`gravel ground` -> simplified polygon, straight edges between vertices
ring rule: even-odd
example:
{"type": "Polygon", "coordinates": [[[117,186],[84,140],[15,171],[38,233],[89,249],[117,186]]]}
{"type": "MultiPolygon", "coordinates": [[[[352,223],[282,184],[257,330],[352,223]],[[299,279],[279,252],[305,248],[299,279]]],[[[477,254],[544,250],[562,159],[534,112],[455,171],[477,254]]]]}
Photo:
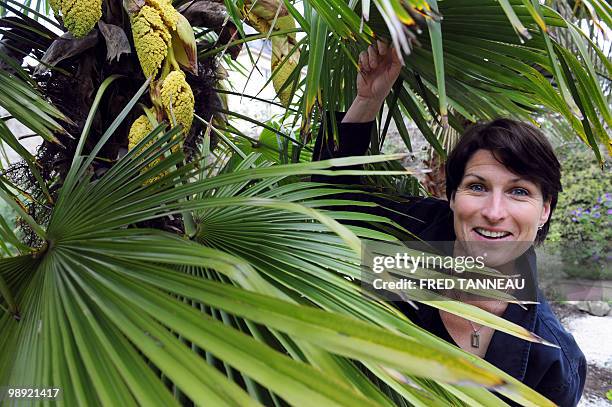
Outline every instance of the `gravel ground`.
{"type": "Polygon", "coordinates": [[[564,305],[554,304],[554,309],[559,319],[566,329],[571,332],[586,358],[588,363],[587,379],[583,396],[578,407],[612,407],[612,402],[605,397],[606,392],[612,389],[612,316],[600,317],[590,315],[564,305]]]}

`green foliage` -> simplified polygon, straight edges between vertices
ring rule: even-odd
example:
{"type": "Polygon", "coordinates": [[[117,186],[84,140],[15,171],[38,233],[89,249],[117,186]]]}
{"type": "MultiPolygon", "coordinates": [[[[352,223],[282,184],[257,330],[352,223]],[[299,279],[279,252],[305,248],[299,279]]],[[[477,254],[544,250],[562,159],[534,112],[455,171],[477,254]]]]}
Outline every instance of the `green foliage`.
{"type": "MultiPolygon", "coordinates": [[[[15,230],[15,213],[4,201],[0,199],[0,218],[4,220],[8,225],[9,228],[15,230]]],[[[7,242],[0,241],[0,258],[8,254],[15,254],[15,250],[14,246],[7,242]]]]}
{"type": "MultiPolygon", "coordinates": [[[[266,161],[279,164],[284,164],[289,163],[293,154],[294,146],[289,139],[281,136],[282,126],[276,121],[272,120],[265,123],[267,127],[263,129],[257,141],[242,138],[236,140],[236,144],[244,154],[257,153],[261,155],[257,162],[259,164],[266,161]]],[[[300,150],[299,162],[309,162],[312,158],[312,153],[304,150],[300,150]]],[[[234,156],[236,161],[240,156],[234,156]]],[[[294,133],[292,136],[296,136],[294,133]]]]}
{"type": "Polygon", "coordinates": [[[11,220],[12,218],[11,213],[12,215],[12,211],[4,201],[0,201],[0,217],[2,217],[6,220],[11,220]]]}
{"type": "MultiPolygon", "coordinates": [[[[389,180],[390,175],[406,175],[389,156],[350,157],[309,163],[309,142],[323,112],[345,109],[355,97],[356,56],[375,39],[391,39],[406,57],[401,82],[386,103],[407,147],[412,144],[403,120],[409,116],[443,157],[433,121],[460,131],[467,122],[501,116],[528,119],[550,110],[599,154],[598,145],[609,145],[610,109],[595,78],[593,55],[604,64],[596,71],[609,78],[612,69],[605,55],[571,24],[547,6],[513,0],[439,1],[439,15],[423,0],[377,0],[361,2],[306,0],[301,14],[294,5],[300,1],[280,1],[300,24],[299,63],[288,81],[296,96],[279,123],[259,122],[221,103],[221,111],[230,120],[241,119],[265,129],[259,141],[250,139],[231,124],[200,111],[196,133],[206,141],[199,156],[197,145],[179,147],[178,128],[166,132],[161,124],[126,155],[116,153],[127,144],[127,127],[150,84],[134,76],[137,53],[130,44],[116,63],[103,58],[113,44],[104,28],[121,39],[133,32],[119,0],[106,0],[97,43],[86,49],[46,28],[47,24],[63,31],[43,1],[0,0],[15,15],[3,20],[1,55],[23,44],[23,55],[39,58],[55,46],[72,48],[69,59],[49,64],[46,74],[33,76],[30,68],[13,61],[11,73],[0,73],[0,105],[54,148],[62,136],[70,155],[40,161],[20,145],[19,139],[0,119],[0,139],[14,149],[28,165],[42,194],[19,194],[14,187],[0,188],[0,193],[41,241],[29,246],[7,226],[0,228],[0,242],[11,241],[20,253],[0,260],[0,384],[61,387],[64,405],[381,405],[506,405],[487,389],[492,389],[521,405],[554,405],[505,372],[419,328],[382,300],[364,296],[359,286],[361,239],[390,240],[390,236],[362,227],[344,225],[337,221],[384,222],[377,216],[339,210],[349,203],[331,196],[339,191],[317,183],[294,182],[308,175],[386,176],[384,185],[403,192],[418,186],[389,180]],[[556,41],[555,27],[578,45],[575,51],[556,41]],[[49,216],[41,219],[23,209],[27,203],[37,203],[49,216]],[[75,78],[77,98],[70,92],[63,76],[75,78]],[[38,166],[51,162],[59,166],[43,173],[38,166]],[[417,34],[421,44],[407,56],[417,34]],[[246,148],[234,136],[249,140],[246,148]],[[365,164],[367,172],[350,169],[365,164]]],[[[194,21],[202,68],[217,54],[223,69],[200,69],[200,91],[209,89],[208,82],[224,76],[225,67],[240,66],[229,57],[232,48],[265,36],[245,36],[239,3],[224,1],[217,15],[225,27],[242,34],[223,41],[221,28],[197,11],[200,0],[181,10],[194,21]]],[[[440,301],[431,305],[519,338],[541,341],[526,330],[470,304],[440,301]]],[[[281,10],[269,10],[276,20],[281,10]]],[[[609,16],[602,5],[597,12],[609,16]]]]}
{"type": "Polygon", "coordinates": [[[610,241],[612,241],[612,229],[610,225],[612,218],[612,178],[608,162],[602,170],[595,161],[591,152],[584,148],[573,146],[566,146],[559,153],[563,168],[563,183],[564,191],[560,194],[558,204],[551,225],[549,240],[558,243],[565,266],[564,270],[569,276],[595,279],[612,277],[611,273],[606,264],[610,255],[610,241]]]}

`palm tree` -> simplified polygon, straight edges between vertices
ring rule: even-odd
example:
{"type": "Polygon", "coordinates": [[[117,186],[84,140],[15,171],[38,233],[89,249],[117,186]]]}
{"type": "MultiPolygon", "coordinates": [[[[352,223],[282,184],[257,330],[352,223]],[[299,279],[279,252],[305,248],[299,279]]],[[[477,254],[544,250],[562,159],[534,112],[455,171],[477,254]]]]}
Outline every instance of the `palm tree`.
{"type": "MultiPolygon", "coordinates": [[[[313,134],[325,110],[342,110],[354,99],[355,55],[375,38],[387,38],[404,52],[406,67],[387,104],[389,114],[380,118],[382,130],[393,120],[408,143],[402,118],[409,116],[440,155],[446,153],[433,129],[449,126],[459,132],[470,121],[506,114],[528,120],[543,112],[557,113],[601,159],[601,146],[609,151],[610,108],[593,70],[610,78],[610,63],[573,23],[539,2],[478,0],[426,1],[379,0],[356,2],[307,0],[299,10],[292,1],[175,1],[174,6],[192,27],[173,39],[159,35],[166,43],[159,65],[147,65],[143,58],[154,55],[134,26],[142,7],[166,4],[160,0],[102,0],[99,17],[89,1],[88,16],[74,16],[62,1],[3,1],[0,103],[10,114],[0,122],[0,139],[24,159],[0,172],[0,196],[18,216],[17,232],[0,216],[0,384],[10,386],[60,388],[64,405],[382,405],[504,405],[489,388],[524,405],[553,405],[549,401],[493,366],[421,330],[383,300],[361,292],[360,248],[364,240],[392,241],[394,237],[374,228],[341,225],[340,219],[381,224],[379,217],[333,210],[344,201],[328,197],[338,191],[303,179],[310,174],[379,176],[390,186],[390,177],[400,175],[394,157],[377,155],[384,137],[376,135],[372,156],[309,162],[313,134]],[[269,138],[278,138],[278,164],[262,158],[263,147],[274,150],[275,144],[250,139],[230,124],[239,114],[227,107],[222,96],[233,92],[222,67],[233,66],[236,53],[253,39],[273,38],[273,82],[286,111],[280,124],[258,123],[269,138]],[[26,150],[4,122],[13,117],[45,140],[35,155],[26,150]],[[551,26],[571,32],[579,51],[575,55],[548,33],[551,26]],[[190,89],[196,109],[191,127],[181,109],[190,89]],[[171,73],[187,79],[175,93],[163,94],[171,73]],[[139,119],[147,131],[137,140],[127,137],[139,119]],[[261,33],[246,35],[245,20],[261,33]],[[367,170],[350,170],[355,164],[367,164],[367,170]],[[285,132],[295,122],[300,131],[285,132]]],[[[429,304],[527,340],[540,341],[533,334],[470,305],[438,300],[429,304]]],[[[588,2],[609,27],[610,6],[601,0],[588,2]]]]}

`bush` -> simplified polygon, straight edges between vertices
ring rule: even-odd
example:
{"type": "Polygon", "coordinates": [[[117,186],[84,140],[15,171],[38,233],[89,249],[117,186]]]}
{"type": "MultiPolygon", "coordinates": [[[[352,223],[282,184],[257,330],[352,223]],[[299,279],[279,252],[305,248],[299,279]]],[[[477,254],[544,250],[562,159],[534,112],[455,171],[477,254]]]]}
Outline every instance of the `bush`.
{"type": "Polygon", "coordinates": [[[612,235],[612,179],[609,162],[601,169],[594,158],[593,153],[582,146],[566,146],[557,152],[563,168],[562,180],[564,191],[559,197],[559,201],[551,223],[549,241],[558,243],[565,267],[564,271],[571,277],[598,279],[612,279],[612,273],[609,269],[612,235]]]}

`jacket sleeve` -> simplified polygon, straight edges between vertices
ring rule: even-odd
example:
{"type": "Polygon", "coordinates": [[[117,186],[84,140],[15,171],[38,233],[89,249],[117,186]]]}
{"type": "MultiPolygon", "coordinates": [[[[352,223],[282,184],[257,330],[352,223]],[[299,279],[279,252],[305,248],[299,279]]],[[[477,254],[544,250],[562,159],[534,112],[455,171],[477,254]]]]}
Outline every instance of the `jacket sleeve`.
{"type": "MultiPolygon", "coordinates": [[[[337,147],[334,138],[334,123],[331,119],[331,114],[326,114],[323,122],[320,127],[315,144],[313,157],[313,161],[318,161],[327,159],[354,156],[361,156],[366,154],[369,146],[371,133],[374,127],[374,122],[358,123],[341,123],[345,113],[341,112],[335,112],[335,119],[339,141],[337,147]]],[[[311,181],[338,184],[360,184],[359,176],[327,176],[313,175],[311,181]]],[[[343,167],[344,170],[351,169],[359,170],[363,168],[360,166],[352,166],[350,167],[343,167]]]]}
{"type": "MultiPolygon", "coordinates": [[[[351,192],[344,192],[334,195],[334,199],[342,199],[348,202],[368,202],[370,206],[358,206],[346,205],[333,207],[337,211],[358,212],[381,216],[390,220],[409,232],[401,231],[394,227],[390,229],[380,224],[375,224],[359,221],[342,221],[347,224],[378,229],[395,235],[403,240],[413,240],[414,236],[431,229],[433,233],[427,234],[420,238],[434,240],[449,240],[446,235],[442,236],[434,231],[433,225],[443,222],[446,226],[450,209],[445,201],[430,198],[388,195],[361,183],[359,176],[327,176],[313,175],[311,181],[332,184],[357,185],[350,188],[351,192]]],[[[341,123],[345,113],[335,113],[339,142],[336,147],[333,136],[333,125],[330,114],[326,114],[325,121],[321,126],[316,140],[313,161],[344,157],[365,155],[369,146],[372,132],[375,126],[375,122],[359,123],[341,123]]],[[[342,169],[361,169],[362,165],[351,167],[342,167],[342,169]]],[[[450,226],[441,228],[452,233],[452,222],[450,226]]]]}
{"type": "Polygon", "coordinates": [[[554,385],[550,385],[551,380],[540,384],[534,389],[558,405],[564,407],[572,407],[577,405],[582,395],[586,379],[586,372],[587,364],[584,355],[580,352],[577,365],[575,369],[571,368],[568,363],[561,363],[555,367],[556,372],[550,374],[553,378],[557,377],[558,381],[554,385]]]}
{"type": "Polygon", "coordinates": [[[534,345],[539,347],[542,362],[537,366],[541,371],[541,379],[534,389],[560,406],[565,407],[576,406],[580,399],[585,385],[587,364],[585,356],[571,334],[565,330],[553,314],[546,302],[542,301],[540,306],[546,310],[542,314],[542,329],[534,331],[542,337],[559,346],[559,348],[545,347],[541,345],[534,345]]]}

